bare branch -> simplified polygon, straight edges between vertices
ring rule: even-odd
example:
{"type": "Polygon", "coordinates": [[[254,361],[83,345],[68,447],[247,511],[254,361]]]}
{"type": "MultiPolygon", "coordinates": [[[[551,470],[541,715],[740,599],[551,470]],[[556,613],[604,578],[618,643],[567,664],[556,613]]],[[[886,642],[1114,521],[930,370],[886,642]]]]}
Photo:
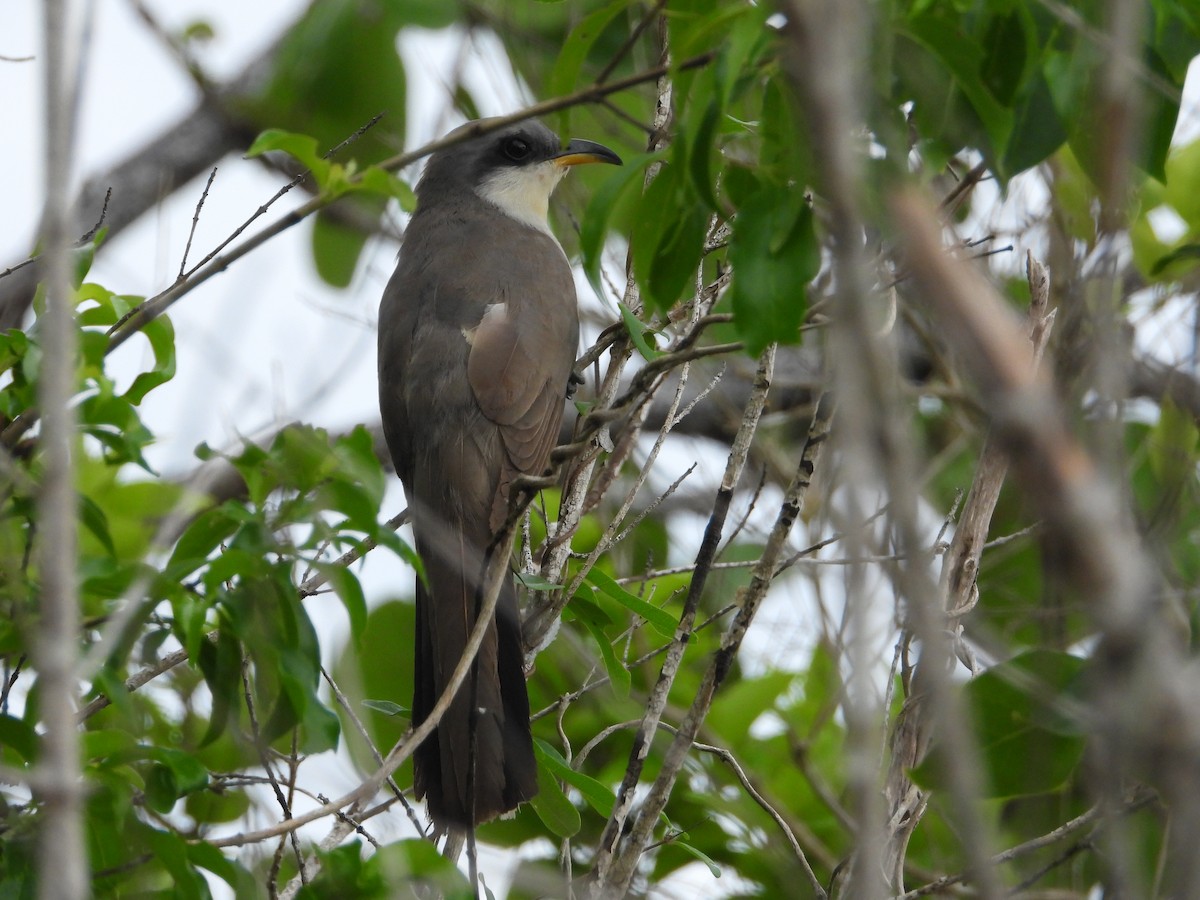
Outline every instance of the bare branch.
{"type": "MultiPolygon", "coordinates": [[[[961,659],[964,655],[961,617],[973,607],[977,598],[976,580],[993,513],[1008,469],[1007,458],[994,436],[989,435],[984,445],[967,500],[942,566],[940,585],[945,622],[943,627],[952,634],[961,659]]],[[[889,836],[885,852],[885,863],[892,885],[902,886],[907,843],[924,815],[929,795],[912,781],[909,773],[923,761],[929,748],[929,736],[935,718],[927,707],[930,696],[911,695],[899,714],[892,737],[892,756],[884,791],[888,801],[889,836]]],[[[1054,313],[1049,308],[1049,280],[1045,269],[1031,255],[1027,257],[1027,271],[1031,294],[1027,330],[1033,349],[1031,364],[1036,366],[1048,339],[1054,313]]],[[[914,682],[925,683],[931,676],[922,671],[926,663],[924,658],[918,662],[914,682]]],[[[964,658],[964,663],[973,671],[975,667],[964,658]]]]}
{"type": "Polygon", "coordinates": [[[181,279],[185,277],[185,270],[202,209],[207,198],[217,172],[217,167],[213,166],[200,197],[196,205],[184,250],[182,255],[177,278],[181,279]]]}
{"type": "Polygon", "coordinates": [[[70,211],[68,193],[74,137],[75,84],[70,60],[76,57],[68,0],[46,0],[43,24],[46,60],[46,202],[45,211],[47,302],[41,327],[44,352],[39,382],[39,402],[46,413],[42,426],[43,466],[39,514],[38,560],[40,575],[39,625],[34,660],[39,676],[39,708],[45,731],[35,779],[42,807],[37,840],[37,895],[48,900],[74,900],[88,894],[88,867],[83,825],[83,793],[79,739],[75,717],[78,695],[75,670],[80,624],[76,547],[77,541],[74,445],[76,420],[71,400],[75,392],[76,340],[68,242],[70,211]]]}
{"type": "MultiPolygon", "coordinates": [[[[1200,686],[1185,660],[1150,561],[1113,484],[1102,475],[1069,432],[1049,384],[1032,373],[1031,351],[1000,297],[978,273],[942,253],[939,227],[922,198],[907,192],[896,197],[892,207],[925,295],[962,350],[962,360],[980,384],[996,435],[1009,458],[1016,479],[1062,554],[1063,574],[1078,590],[1103,637],[1096,651],[1097,683],[1105,686],[1096,697],[1097,767],[1105,774],[1098,787],[1110,815],[1117,815],[1110,789],[1138,771],[1147,771],[1162,791],[1173,818],[1170,880],[1181,897],[1200,891],[1200,862],[1179,836],[1200,826],[1200,798],[1196,762],[1200,757],[1200,719],[1194,699],[1200,686]]],[[[1119,884],[1126,878],[1118,860],[1112,874],[1119,884]]]]}
{"type": "MultiPolygon", "coordinates": [[[[608,871],[601,870],[596,882],[601,894],[623,896],[629,889],[637,864],[650,842],[650,837],[717,691],[731,668],[745,635],[769,588],[793,524],[798,516],[831,422],[832,404],[819,405],[800,457],[796,473],[788,489],[762,555],[752,575],[750,585],[740,594],[740,608],[725,634],[704,675],[694,701],[681,724],[665,757],[659,774],[642,804],[608,871]]],[[[804,866],[815,894],[824,899],[825,892],[806,860],[804,866]]],[[[769,368],[769,349],[764,355],[764,367],[769,368]]],[[[680,633],[685,624],[681,619],[680,633]]]]}

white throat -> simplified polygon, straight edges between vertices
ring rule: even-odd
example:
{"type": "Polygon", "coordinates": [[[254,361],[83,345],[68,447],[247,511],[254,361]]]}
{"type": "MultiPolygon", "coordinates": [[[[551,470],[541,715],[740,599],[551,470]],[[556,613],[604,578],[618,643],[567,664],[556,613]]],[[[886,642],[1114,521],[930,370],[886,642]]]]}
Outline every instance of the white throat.
{"type": "Polygon", "coordinates": [[[476,189],[477,194],[486,201],[491,203],[512,218],[553,237],[548,221],[548,206],[551,193],[566,173],[566,169],[548,161],[519,168],[506,168],[495,172],[483,180],[476,189]]]}

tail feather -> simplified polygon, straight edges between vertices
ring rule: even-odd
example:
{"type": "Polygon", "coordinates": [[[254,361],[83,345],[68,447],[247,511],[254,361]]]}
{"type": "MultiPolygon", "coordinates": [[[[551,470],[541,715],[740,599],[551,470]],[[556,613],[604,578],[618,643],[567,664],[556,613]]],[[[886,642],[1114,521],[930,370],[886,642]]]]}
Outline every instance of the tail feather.
{"type": "MultiPolygon", "coordinates": [[[[537,792],[536,767],[532,745],[518,606],[511,576],[505,576],[494,621],[488,629],[476,659],[475,681],[468,677],[438,725],[413,755],[416,795],[425,798],[432,818],[440,828],[466,828],[491,820],[532,797],[537,792]],[[474,742],[471,738],[471,689],[475,690],[474,742]],[[474,746],[474,779],[470,775],[472,742],[474,746]]],[[[429,587],[417,583],[417,644],[415,658],[414,725],[424,722],[447,685],[462,656],[475,621],[476,589],[482,553],[459,529],[436,544],[418,531],[418,548],[424,562],[429,587]]]]}

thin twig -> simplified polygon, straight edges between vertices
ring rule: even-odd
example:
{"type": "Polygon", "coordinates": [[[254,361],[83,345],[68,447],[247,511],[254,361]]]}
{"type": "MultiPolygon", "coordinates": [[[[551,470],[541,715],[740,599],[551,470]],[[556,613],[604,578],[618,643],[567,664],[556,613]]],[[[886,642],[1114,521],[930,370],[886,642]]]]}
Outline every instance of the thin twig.
{"type": "MultiPolygon", "coordinates": [[[[243,692],[252,738],[267,780],[286,820],[291,818],[291,807],[280,786],[265,744],[261,736],[250,678],[250,660],[244,657],[241,669],[243,692]]],[[[299,866],[303,867],[303,858],[294,832],[290,832],[281,841],[274,854],[267,880],[272,896],[275,892],[275,884],[282,859],[282,850],[289,837],[299,866]]]]}
{"type": "Polygon", "coordinates": [[[195,208],[188,236],[181,260],[177,278],[182,280],[185,276],[185,270],[202,209],[207,198],[217,172],[218,167],[214,166],[211,170],[203,190],[195,208]]]}
{"type": "MultiPolygon", "coordinates": [[[[375,548],[378,544],[374,538],[366,538],[357,545],[344,553],[335,561],[331,565],[335,567],[346,568],[363,557],[367,553],[375,548]]],[[[304,580],[298,588],[298,592],[301,599],[315,595],[328,581],[330,576],[324,572],[317,572],[304,580]]],[[[386,527],[395,531],[411,520],[410,509],[406,508],[387,521],[386,527]]]]}
{"type": "Polygon", "coordinates": [[[798,862],[809,877],[816,896],[822,898],[826,896],[825,892],[807,860],[806,856],[789,824],[777,810],[763,797],[750,780],[743,768],[731,752],[727,749],[695,741],[693,745],[696,749],[716,756],[732,770],[746,792],[772,819],[783,833],[798,862]]]}
{"type": "Polygon", "coordinates": [[[649,25],[661,12],[666,4],[666,0],[656,0],[655,4],[649,8],[631,31],[621,46],[612,56],[596,78],[594,83],[603,84],[628,54],[649,25]]]}
{"type": "MultiPolygon", "coordinates": [[[[1094,823],[1102,823],[1107,813],[1099,806],[1093,806],[1083,813],[1045,834],[1021,843],[995,855],[992,860],[993,865],[999,866],[1058,843],[1075,832],[1094,823]]],[[[910,900],[943,892],[948,887],[965,882],[969,877],[967,873],[958,873],[939,878],[896,897],[895,900],[910,900]]],[[[1153,791],[1140,789],[1123,805],[1122,814],[1127,815],[1158,801],[1153,791]]]]}
{"type": "MultiPolygon", "coordinates": [[[[105,221],[112,192],[111,186],[106,192],[101,211],[96,223],[72,245],[73,250],[84,247],[93,240],[105,221]]],[[[36,254],[19,263],[0,271],[0,279],[29,265],[39,262],[42,258],[42,254],[36,254]]]]}
{"type": "MultiPolygon", "coordinates": [[[[603,896],[614,890],[619,894],[624,894],[633,866],[629,851],[620,852],[617,844],[625,833],[626,821],[632,813],[636,790],[648,752],[689,639],[703,589],[718,547],[734,490],[741,477],[752,439],[764,409],[773,371],[775,349],[773,345],[762,354],[751,397],[729,454],[726,467],[696,559],[696,563],[675,635],[648,701],[645,715],[637,733],[623,779],[617,791],[616,802],[599,842],[591,876],[593,896],[603,896]]],[[[636,860],[647,841],[647,834],[642,834],[634,852],[636,860]]]]}
{"type": "MultiPolygon", "coordinates": [[[[322,665],[321,673],[332,692],[336,701],[350,719],[355,729],[366,745],[377,765],[382,765],[384,760],[364,724],[344,693],[322,665]]],[[[430,834],[423,828],[415,811],[405,798],[402,790],[390,776],[386,783],[395,797],[402,805],[410,821],[419,835],[425,838],[431,838],[430,834]]]]}
{"type": "MultiPolygon", "coordinates": [[[[832,403],[819,404],[792,481],[789,485],[758,565],[753,572],[749,586],[740,593],[740,607],[707,667],[694,701],[677,730],[655,782],[641,804],[632,825],[605,873],[601,872],[595,883],[599,894],[623,896],[629,889],[630,883],[693,743],[720,686],[731,669],[742,642],[767,592],[793,524],[797,518],[831,424],[832,403]]],[[[801,853],[802,866],[817,897],[825,898],[825,890],[801,853]]],[[[773,347],[764,353],[765,380],[769,383],[773,347]]]]}

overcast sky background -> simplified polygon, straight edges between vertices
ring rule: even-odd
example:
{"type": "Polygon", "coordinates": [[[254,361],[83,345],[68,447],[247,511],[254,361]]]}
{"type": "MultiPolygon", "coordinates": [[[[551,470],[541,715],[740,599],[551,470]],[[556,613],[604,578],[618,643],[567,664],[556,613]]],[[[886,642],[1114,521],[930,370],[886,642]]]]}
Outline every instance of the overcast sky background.
{"type": "MultiPolygon", "coordinates": [[[[394,264],[395,244],[373,241],[350,290],[331,290],[316,277],[309,250],[309,227],[305,223],[274,239],[178,303],[171,312],[178,340],[177,381],[149,395],[142,413],[160,443],[147,455],[154,466],[170,474],[189,470],[194,447],[203,440],[219,448],[297,417],[335,431],[377,419],[374,330],[378,298],[394,264]]],[[[162,44],[136,16],[129,0],[95,0],[86,56],[75,169],[77,182],[135,151],[193,104],[197,90],[162,44]]],[[[0,61],[0,96],[5,114],[0,139],[0,269],[24,259],[41,209],[43,152],[41,4],[35,0],[1,0],[0,5],[0,58],[36,57],[28,62],[0,61]]],[[[203,19],[213,27],[215,39],[196,50],[202,66],[217,81],[236,73],[308,5],[300,0],[146,0],[146,5],[169,30],[203,19]]],[[[121,294],[151,295],[173,282],[204,179],[200,178],[121,235],[98,257],[89,278],[121,294]]],[[[409,79],[408,146],[416,146],[443,133],[456,122],[446,119],[446,84],[465,37],[461,31],[406,32],[401,45],[409,79]]],[[[222,163],[204,209],[191,256],[198,260],[278,189],[282,179],[255,163],[231,158],[222,163]]],[[[483,38],[465,56],[465,78],[485,114],[507,113],[535,99],[517,85],[498,45],[483,38]]],[[[755,627],[764,633],[757,650],[774,661],[803,661],[812,632],[794,602],[770,605],[755,627]]],[[[372,601],[408,591],[413,575],[391,557],[373,557],[362,575],[372,601]]],[[[347,631],[339,604],[330,599],[319,619],[327,662],[347,631]]],[[[1178,141],[1200,135],[1198,66],[1193,64],[1178,141]]],[[[143,341],[131,341],[117,353],[113,364],[134,373],[150,357],[143,341]]],[[[358,783],[349,768],[329,765],[323,790],[334,795],[358,783]]],[[[716,482],[724,459],[703,457],[695,481],[716,482]]],[[[701,520],[694,531],[673,529],[684,557],[698,544],[701,520]]],[[[664,459],[661,481],[668,484],[692,459],[664,459]]],[[[404,507],[398,482],[383,513],[388,517],[404,507]]],[[[265,217],[270,222],[300,201],[288,197],[265,217]]],[[[1029,201],[1018,189],[1011,192],[1007,207],[1029,201]]],[[[319,840],[328,826],[320,822],[309,834],[319,840]]]]}

